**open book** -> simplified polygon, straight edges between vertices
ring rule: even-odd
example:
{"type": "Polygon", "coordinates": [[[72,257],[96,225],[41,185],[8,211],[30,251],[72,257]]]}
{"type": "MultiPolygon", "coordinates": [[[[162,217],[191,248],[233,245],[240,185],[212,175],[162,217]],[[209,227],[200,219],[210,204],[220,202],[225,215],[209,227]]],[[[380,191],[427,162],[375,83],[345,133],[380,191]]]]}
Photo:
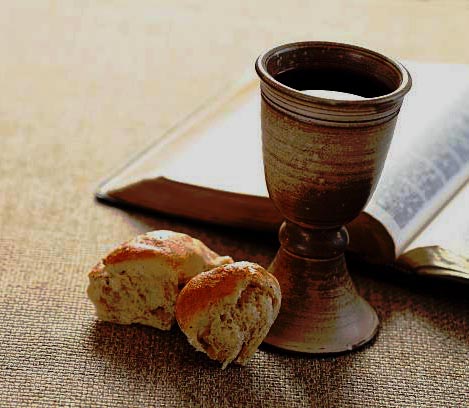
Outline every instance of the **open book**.
{"type": "MultiPolygon", "coordinates": [[[[364,212],[348,226],[350,237],[350,250],[373,263],[393,263],[419,274],[439,276],[460,280],[469,280],[469,66],[456,65],[406,63],[413,78],[413,87],[404,103],[380,182],[364,212]]],[[[264,180],[260,131],[260,98],[257,79],[248,75],[233,88],[225,90],[164,135],[160,136],[146,149],[102,183],[97,192],[97,197],[111,203],[132,205],[216,223],[248,228],[277,230],[282,220],[269,198],[264,180]]]]}

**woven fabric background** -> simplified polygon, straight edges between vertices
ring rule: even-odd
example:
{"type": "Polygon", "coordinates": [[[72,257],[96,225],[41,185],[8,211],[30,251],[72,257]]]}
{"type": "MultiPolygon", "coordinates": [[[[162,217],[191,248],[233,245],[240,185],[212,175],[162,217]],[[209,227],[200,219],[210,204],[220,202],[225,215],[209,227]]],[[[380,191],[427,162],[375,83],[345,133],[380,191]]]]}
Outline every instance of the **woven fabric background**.
{"type": "Polygon", "coordinates": [[[44,1],[19,2],[0,1],[0,255],[0,406],[120,406],[395,407],[413,406],[456,407],[469,406],[469,297],[467,287],[389,277],[381,268],[353,268],[353,275],[361,293],[376,307],[381,319],[381,330],[372,345],[351,354],[322,358],[287,354],[263,347],[246,368],[230,367],[224,371],[201,354],[195,352],[176,328],[167,333],[140,326],[123,327],[97,321],[85,293],[88,269],[117,243],[147,230],[165,228],[190,233],[221,253],[267,265],[277,249],[276,237],[246,233],[155,215],[143,215],[102,206],[92,199],[96,182],[227,82],[239,76],[261,50],[276,43],[304,39],[320,39],[358,43],[400,58],[469,63],[467,40],[468,2],[455,0],[339,1],[263,1],[248,3],[205,1],[44,1]]]}

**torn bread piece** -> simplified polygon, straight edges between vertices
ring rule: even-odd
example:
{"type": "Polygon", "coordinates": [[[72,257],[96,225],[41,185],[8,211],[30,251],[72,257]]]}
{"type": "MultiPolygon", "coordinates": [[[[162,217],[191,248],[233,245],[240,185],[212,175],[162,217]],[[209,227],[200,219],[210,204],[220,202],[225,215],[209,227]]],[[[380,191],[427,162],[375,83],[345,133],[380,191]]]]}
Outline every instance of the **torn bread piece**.
{"type": "Polygon", "coordinates": [[[175,320],[175,305],[177,296],[181,287],[194,276],[202,272],[224,264],[233,262],[232,257],[220,256],[211,250],[200,241],[182,233],[160,230],[140,235],[115,249],[93,268],[89,275],[88,296],[95,306],[97,315],[101,320],[123,324],[138,323],[169,331],[175,320]]]}
{"type": "Polygon", "coordinates": [[[248,262],[238,262],[222,266],[200,274],[190,280],[180,293],[176,303],[176,318],[181,329],[186,335],[190,343],[198,350],[207,354],[210,358],[221,362],[224,369],[231,361],[244,366],[250,360],[265,337],[278,314],[281,302],[280,286],[276,278],[259,265],[248,262]]]}

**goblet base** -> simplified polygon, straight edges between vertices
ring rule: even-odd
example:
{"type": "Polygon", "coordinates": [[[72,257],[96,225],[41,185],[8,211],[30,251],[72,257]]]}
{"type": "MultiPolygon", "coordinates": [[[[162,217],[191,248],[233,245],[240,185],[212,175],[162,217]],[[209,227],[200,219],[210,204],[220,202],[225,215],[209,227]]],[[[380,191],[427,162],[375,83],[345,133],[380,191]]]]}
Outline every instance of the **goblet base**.
{"type": "Polygon", "coordinates": [[[282,304],[280,312],[265,341],[268,344],[291,351],[316,354],[338,353],[353,350],[363,345],[369,341],[376,335],[379,323],[377,315],[373,308],[358,294],[348,272],[343,253],[331,259],[312,259],[299,256],[281,248],[269,269],[279,281],[282,291],[282,304]]]}

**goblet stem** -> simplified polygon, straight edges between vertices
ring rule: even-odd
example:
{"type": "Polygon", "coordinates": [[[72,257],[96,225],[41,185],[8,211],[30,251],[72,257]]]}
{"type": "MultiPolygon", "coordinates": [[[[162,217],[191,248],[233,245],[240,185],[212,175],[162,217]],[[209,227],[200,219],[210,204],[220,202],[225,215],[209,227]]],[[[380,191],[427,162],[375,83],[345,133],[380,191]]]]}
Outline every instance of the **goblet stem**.
{"type": "Polygon", "coordinates": [[[280,234],[281,247],[269,269],[276,276],[282,289],[282,305],[280,313],[265,342],[274,346],[293,351],[312,353],[336,353],[354,349],[364,344],[373,338],[378,328],[378,318],[374,310],[363,298],[358,295],[347,269],[343,252],[348,242],[347,234],[345,228],[333,229],[310,229],[288,222],[281,227],[280,234]]]}

